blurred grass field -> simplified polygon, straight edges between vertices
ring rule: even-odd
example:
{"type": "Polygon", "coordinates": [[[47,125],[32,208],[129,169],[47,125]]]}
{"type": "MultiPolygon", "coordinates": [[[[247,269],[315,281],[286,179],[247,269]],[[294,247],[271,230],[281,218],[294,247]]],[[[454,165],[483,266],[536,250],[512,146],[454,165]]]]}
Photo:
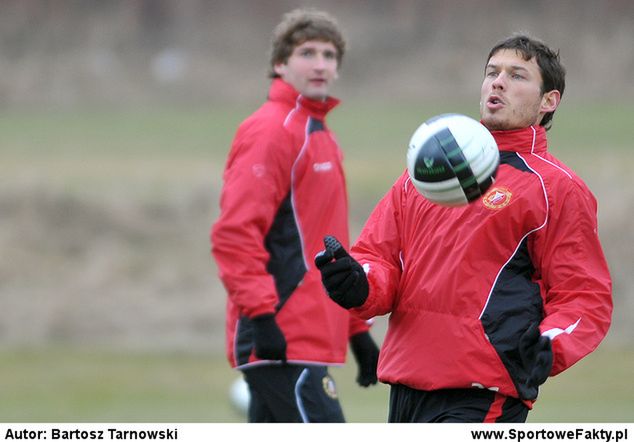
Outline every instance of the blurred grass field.
{"type": "MultiPolygon", "coordinates": [[[[0,390],[4,399],[0,402],[0,421],[7,422],[208,422],[216,423],[245,422],[245,417],[231,405],[228,395],[230,384],[238,375],[229,369],[223,357],[204,354],[157,353],[102,351],[51,347],[44,349],[0,351],[0,390]]],[[[630,379],[634,369],[634,352],[605,347],[598,350],[562,374],[547,381],[533,410],[529,415],[529,422],[631,422],[634,415],[634,385],[630,379]]],[[[349,422],[386,422],[389,387],[382,385],[363,390],[354,383],[355,365],[352,361],[345,366],[330,369],[337,384],[344,412],[349,422]]]]}
{"type": "MultiPolygon", "coordinates": [[[[230,406],[227,396],[229,385],[237,376],[222,357],[224,296],[209,255],[208,228],[217,215],[217,200],[225,158],[237,125],[253,108],[97,110],[56,112],[8,111],[0,112],[0,245],[5,252],[0,267],[0,298],[5,316],[0,322],[0,420],[6,422],[241,422],[245,418],[230,406]],[[62,206],[54,219],[44,210],[38,224],[16,215],[27,204],[37,204],[42,193],[56,197],[48,203],[62,206]],[[84,219],[77,216],[78,207],[86,204],[94,214],[84,219]],[[136,252],[132,259],[109,247],[107,243],[136,252]],[[102,219],[123,210],[113,228],[102,219]],[[45,317],[50,309],[58,311],[55,325],[49,325],[45,317]],[[96,245],[85,240],[104,231],[108,234],[96,245]],[[133,228],[118,235],[117,230],[131,224],[146,235],[139,237],[133,228]],[[77,323],[89,313],[86,323],[105,323],[100,329],[77,323]],[[146,217],[136,218],[135,206],[147,207],[146,217]],[[162,312],[146,327],[136,327],[158,311],[162,312]],[[105,304],[115,288],[121,294],[105,304]],[[164,279],[158,289],[152,285],[153,279],[164,279]],[[91,271],[98,276],[98,283],[90,282],[91,271]],[[76,297],[69,299],[68,290],[77,291],[76,297]],[[83,285],[72,285],[73,279],[83,280],[83,285]],[[44,229],[37,236],[29,228],[44,229]],[[80,228],[89,227],[84,238],[80,228]],[[72,197],[73,206],[62,195],[72,197]],[[191,319],[192,327],[181,326],[191,319]]],[[[615,321],[610,335],[600,349],[563,374],[548,381],[528,421],[537,422],[628,422],[634,415],[634,334],[630,319],[634,311],[632,292],[634,181],[630,171],[634,156],[631,144],[634,108],[632,104],[573,105],[566,103],[555,116],[550,142],[553,153],[567,163],[586,181],[599,200],[600,233],[614,279],[615,321]]],[[[460,104],[416,105],[344,104],[329,120],[344,150],[351,205],[351,228],[354,238],[373,207],[403,169],[408,137],[421,122],[438,113],[459,112],[476,117],[478,109],[460,104]]],[[[363,390],[355,387],[353,363],[332,370],[349,422],[384,422],[387,415],[388,387],[363,390]]]]}

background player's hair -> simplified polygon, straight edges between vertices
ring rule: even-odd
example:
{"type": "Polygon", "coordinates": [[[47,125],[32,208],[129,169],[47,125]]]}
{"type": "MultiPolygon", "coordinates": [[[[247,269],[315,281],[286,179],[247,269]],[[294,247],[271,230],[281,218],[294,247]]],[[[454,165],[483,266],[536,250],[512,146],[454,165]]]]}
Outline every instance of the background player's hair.
{"type": "Polygon", "coordinates": [[[338,65],[341,64],[345,50],[346,44],[341,30],[335,18],[325,12],[313,9],[297,9],[284,14],[282,21],[278,24],[273,33],[270,58],[269,77],[274,78],[280,76],[274,72],[274,65],[287,62],[295,47],[307,41],[316,40],[330,42],[335,46],[338,65]]]}

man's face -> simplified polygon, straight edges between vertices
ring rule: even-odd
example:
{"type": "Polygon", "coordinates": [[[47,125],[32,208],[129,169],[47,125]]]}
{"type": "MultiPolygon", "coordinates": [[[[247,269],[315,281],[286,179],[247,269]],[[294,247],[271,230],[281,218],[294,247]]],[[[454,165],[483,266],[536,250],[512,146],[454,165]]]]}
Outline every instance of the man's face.
{"type": "Polygon", "coordinates": [[[312,99],[321,100],[325,99],[328,95],[330,87],[337,77],[338,64],[337,59],[337,51],[334,45],[330,42],[311,40],[296,46],[286,62],[274,65],[274,71],[284,80],[291,85],[302,95],[312,99]]]}
{"type": "Polygon", "coordinates": [[[557,90],[541,93],[542,77],[536,59],[524,60],[520,53],[514,50],[502,49],[494,54],[487,64],[481,90],[480,114],[483,124],[490,130],[512,130],[539,124],[544,114],[555,110],[560,100],[560,95],[557,90]]]}

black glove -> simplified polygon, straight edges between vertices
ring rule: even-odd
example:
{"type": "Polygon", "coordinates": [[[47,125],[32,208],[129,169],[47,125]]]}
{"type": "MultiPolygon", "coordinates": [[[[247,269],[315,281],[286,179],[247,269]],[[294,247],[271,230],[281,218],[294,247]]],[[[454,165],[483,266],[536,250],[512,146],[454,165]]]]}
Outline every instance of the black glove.
{"type": "Polygon", "coordinates": [[[519,343],[519,351],[522,362],[528,374],[527,383],[529,387],[538,387],[546,381],[550,374],[553,364],[553,356],[550,338],[545,336],[541,336],[538,325],[534,322],[521,337],[519,343]]]}
{"type": "Polygon", "coordinates": [[[322,274],[322,282],[328,294],[336,303],[345,308],[348,309],[362,305],[368,297],[369,289],[367,278],[362,266],[348,254],[348,253],[334,237],[327,235],[324,239],[325,249],[315,257],[315,264],[322,274]]]}
{"type": "Polygon", "coordinates": [[[256,356],[261,359],[277,360],[286,361],[286,340],[282,332],[276,322],[273,314],[265,314],[251,318],[253,326],[253,337],[256,356]]]}
{"type": "Polygon", "coordinates": [[[367,387],[377,383],[377,365],[379,353],[379,349],[375,343],[369,332],[362,332],[355,335],[350,338],[350,343],[352,351],[358,366],[358,374],[356,380],[359,385],[363,387],[367,387]]]}

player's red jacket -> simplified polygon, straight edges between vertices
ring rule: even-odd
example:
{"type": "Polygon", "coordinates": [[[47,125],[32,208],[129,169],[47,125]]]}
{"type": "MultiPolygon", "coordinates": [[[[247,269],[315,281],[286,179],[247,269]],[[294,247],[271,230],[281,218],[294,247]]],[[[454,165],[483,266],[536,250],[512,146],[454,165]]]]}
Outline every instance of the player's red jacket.
{"type": "Polygon", "coordinates": [[[220,216],[211,231],[212,251],[228,294],[226,332],[228,360],[235,368],[258,362],[252,352],[250,317],[275,312],[277,322],[287,339],[287,361],[300,363],[339,364],[345,362],[348,337],[369,329],[366,322],[353,316],[330,299],[322,286],[320,272],[314,267],[313,258],[323,248],[323,236],[334,233],[345,244],[349,244],[347,191],[342,164],[342,153],[324,121],[327,113],[338,104],[338,100],[314,101],[302,96],[290,85],[278,78],[272,82],[267,102],[239,126],[227,161],[220,203],[220,216]]]}
{"type": "Polygon", "coordinates": [[[380,354],[378,376],[381,381],[422,390],[476,387],[523,399],[536,396],[537,392],[526,385],[527,372],[518,356],[518,339],[532,321],[540,324],[541,333],[552,338],[554,361],[551,376],[561,372],[595,349],[607,333],[611,320],[612,305],[610,276],[597,233],[597,207],[595,199],[584,183],[568,168],[547,152],[546,132],[541,126],[512,131],[492,132],[501,152],[501,163],[494,184],[482,199],[464,207],[446,208],[430,203],[415,190],[406,171],[374,210],[351,253],[366,269],[370,285],[369,298],[357,311],[365,318],[390,313],[388,330],[380,354]]]}

